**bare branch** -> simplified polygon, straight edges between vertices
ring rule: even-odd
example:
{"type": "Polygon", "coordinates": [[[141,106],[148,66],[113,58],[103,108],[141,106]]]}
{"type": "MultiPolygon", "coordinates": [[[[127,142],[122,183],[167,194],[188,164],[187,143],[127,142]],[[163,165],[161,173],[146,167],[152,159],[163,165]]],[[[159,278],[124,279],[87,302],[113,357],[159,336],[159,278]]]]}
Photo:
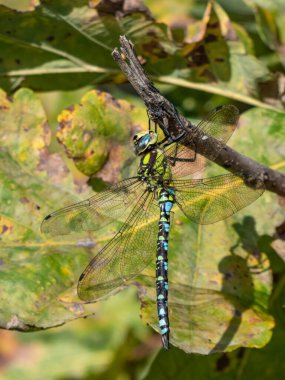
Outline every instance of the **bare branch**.
{"type": "MultiPolygon", "coordinates": [[[[173,104],[168,101],[158,90],[150,80],[144,71],[134,50],[134,45],[124,36],[120,36],[121,52],[117,48],[111,53],[114,59],[138,94],[144,102],[153,121],[159,125],[165,134],[169,136],[174,140],[184,130],[191,131],[188,126],[193,126],[184,116],[178,113],[173,104]]],[[[285,196],[285,175],[260,164],[225,145],[214,162],[231,172],[245,179],[249,186],[256,187],[262,182],[267,190],[275,193],[281,196],[285,196]]],[[[199,147],[198,152],[207,158],[207,155],[211,156],[211,149],[215,150],[215,146],[220,143],[213,138],[207,138],[207,149],[204,151],[202,142],[196,145],[199,147]]],[[[191,141],[195,146],[195,135],[191,141]]]]}

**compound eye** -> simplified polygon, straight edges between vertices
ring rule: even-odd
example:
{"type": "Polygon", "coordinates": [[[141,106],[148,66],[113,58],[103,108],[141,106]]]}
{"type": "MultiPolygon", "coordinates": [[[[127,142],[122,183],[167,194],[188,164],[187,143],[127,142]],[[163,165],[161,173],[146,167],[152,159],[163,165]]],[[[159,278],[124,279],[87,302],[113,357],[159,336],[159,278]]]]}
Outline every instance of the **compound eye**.
{"type": "Polygon", "coordinates": [[[142,149],[146,148],[151,139],[150,135],[147,135],[145,136],[140,139],[139,146],[139,148],[142,149]]]}

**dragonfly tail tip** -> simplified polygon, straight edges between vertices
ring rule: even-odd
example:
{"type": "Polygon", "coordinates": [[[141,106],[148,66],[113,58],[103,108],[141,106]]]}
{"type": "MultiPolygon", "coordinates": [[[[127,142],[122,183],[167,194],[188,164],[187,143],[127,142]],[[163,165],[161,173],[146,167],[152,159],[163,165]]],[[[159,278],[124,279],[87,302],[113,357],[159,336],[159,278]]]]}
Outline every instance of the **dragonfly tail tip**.
{"type": "Polygon", "coordinates": [[[161,338],[162,338],[162,344],[164,349],[167,350],[169,349],[169,332],[165,333],[167,334],[163,334],[161,338]]]}

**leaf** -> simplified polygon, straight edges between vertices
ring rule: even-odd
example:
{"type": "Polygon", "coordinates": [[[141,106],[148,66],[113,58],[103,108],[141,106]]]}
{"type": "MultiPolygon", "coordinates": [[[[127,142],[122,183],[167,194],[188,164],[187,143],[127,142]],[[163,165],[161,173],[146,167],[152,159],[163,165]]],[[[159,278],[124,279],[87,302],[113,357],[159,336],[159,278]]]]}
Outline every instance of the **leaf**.
{"type": "Polygon", "coordinates": [[[248,152],[251,152],[254,144],[254,149],[255,159],[259,162],[274,169],[284,172],[285,168],[284,138],[285,115],[280,113],[269,110],[265,110],[260,108],[253,108],[242,114],[242,115],[239,121],[239,130],[234,135],[231,140],[238,151],[244,154],[248,155],[248,152]]]}
{"type": "Polygon", "coordinates": [[[275,378],[282,378],[285,368],[282,355],[285,336],[283,331],[280,327],[274,335],[270,343],[263,350],[248,350],[240,349],[231,353],[216,354],[207,356],[193,355],[187,354],[176,348],[171,348],[170,352],[161,350],[156,357],[151,366],[148,373],[142,380],[149,380],[153,379],[162,380],[166,378],[174,378],[177,380],[183,380],[190,376],[198,379],[216,379],[218,378],[222,380],[235,379],[238,373],[244,380],[256,379],[269,380],[275,378]]]}
{"type": "MultiPolygon", "coordinates": [[[[228,81],[231,76],[231,68],[229,58],[229,49],[222,31],[222,26],[218,18],[217,14],[213,8],[212,3],[208,3],[203,18],[194,34],[190,35],[189,39],[193,41],[186,45],[183,52],[187,61],[187,65],[190,69],[189,78],[191,80],[195,79],[199,82],[220,81],[228,81]]],[[[193,28],[192,24],[189,28],[193,28]]]]}
{"type": "Polygon", "coordinates": [[[272,75],[264,63],[253,55],[252,41],[246,31],[239,25],[232,24],[228,16],[218,4],[210,2],[201,21],[193,27],[189,27],[189,32],[185,41],[180,35],[179,44],[175,42],[167,25],[155,21],[148,10],[142,4],[121,2],[111,7],[109,2],[90,2],[79,0],[75,2],[46,0],[32,12],[20,13],[0,6],[0,85],[6,89],[12,90],[20,86],[27,86],[37,90],[72,89],[89,84],[110,83],[121,83],[126,80],[111,57],[111,52],[119,43],[119,36],[125,34],[133,43],[147,73],[156,81],[229,97],[252,105],[274,109],[283,109],[282,84],[277,76],[272,75]],[[270,86],[272,90],[269,100],[261,87],[270,86]]]}
{"type": "Polygon", "coordinates": [[[256,27],[260,37],[263,42],[279,56],[278,58],[283,66],[285,65],[284,58],[284,36],[282,36],[284,11],[283,13],[284,5],[284,1],[265,2],[261,2],[258,0],[246,0],[246,4],[251,8],[255,15],[256,23],[256,27]]]}
{"type": "Polygon", "coordinates": [[[284,101],[282,93],[279,88],[283,88],[281,80],[277,77],[273,77],[265,65],[252,54],[252,43],[248,35],[242,27],[232,24],[228,16],[218,4],[209,2],[204,14],[202,21],[196,27],[190,26],[187,42],[181,52],[183,56],[187,61],[187,68],[185,67],[171,76],[162,76],[156,77],[160,82],[195,89],[221,95],[256,106],[272,109],[277,108],[282,109],[284,101]],[[267,93],[265,89],[269,87],[269,83],[271,88],[270,101],[267,97],[267,93]],[[263,101],[258,100],[260,96],[263,101]]]}
{"type": "MultiPolygon", "coordinates": [[[[130,289],[103,303],[92,305],[97,317],[78,320],[55,329],[33,332],[26,334],[2,330],[0,331],[1,343],[5,348],[2,354],[5,363],[2,367],[0,379],[16,380],[20,373],[21,380],[42,379],[44,374],[45,380],[80,378],[83,379],[88,376],[110,379],[109,372],[111,368],[117,374],[125,374],[130,372],[124,365],[130,355],[150,336],[151,331],[142,325],[139,315],[138,304],[134,289],[130,289]],[[23,365],[23,354],[26,359],[23,365]],[[113,322],[116,313],[116,323],[113,322]],[[118,309],[122,310],[117,313],[118,309]]],[[[145,356],[133,358],[132,365],[136,371],[138,364],[142,365],[141,361],[145,360],[145,356]]]]}
{"type": "MultiPolygon", "coordinates": [[[[65,0],[60,1],[46,0],[32,13],[19,13],[1,6],[0,11],[1,70],[2,74],[1,85],[6,88],[20,85],[42,90],[61,89],[73,89],[87,84],[104,82],[112,80],[121,82],[123,77],[111,56],[111,52],[118,44],[120,34],[126,33],[136,43],[139,54],[144,46],[151,64],[155,69],[156,63],[161,56],[166,63],[166,58],[175,51],[175,47],[168,38],[165,26],[153,22],[147,11],[140,10],[118,18],[111,14],[101,12],[99,3],[98,10],[92,7],[92,2],[88,8],[88,2],[83,0],[77,0],[76,4],[65,0]]],[[[171,57],[172,69],[175,63],[171,57]]]]}
{"type": "Polygon", "coordinates": [[[129,140],[130,133],[135,129],[135,125],[132,119],[132,108],[130,104],[122,100],[117,100],[107,93],[98,91],[90,91],[82,98],[80,103],[66,109],[58,116],[58,121],[60,125],[57,134],[58,141],[64,145],[67,155],[74,160],[74,163],[81,172],[88,176],[99,172],[108,161],[109,175],[109,181],[113,182],[117,179],[121,168],[122,160],[120,156],[124,155],[124,149],[123,145],[129,140]]]}
{"type": "Polygon", "coordinates": [[[261,4],[259,1],[251,0],[246,0],[247,5],[251,8],[255,15],[257,26],[257,30],[260,36],[260,37],[267,46],[272,49],[276,49],[278,41],[278,31],[276,23],[277,13],[279,9],[283,5],[270,2],[266,3],[267,2],[261,4]]]}
{"type": "Polygon", "coordinates": [[[273,332],[272,338],[266,347],[260,350],[251,350],[242,348],[230,353],[215,354],[203,357],[199,355],[188,355],[182,351],[172,347],[170,353],[163,350],[160,351],[153,362],[144,380],[153,379],[163,379],[167,376],[178,380],[187,378],[191,373],[197,378],[218,379],[235,379],[237,374],[245,380],[260,378],[266,380],[282,378],[285,367],[283,360],[283,348],[285,336],[284,331],[284,325],[285,321],[284,314],[284,273],[271,300],[271,308],[277,321],[277,325],[273,332]]]}
{"type": "Polygon", "coordinates": [[[170,354],[162,350],[158,354],[153,362],[147,375],[142,379],[146,380],[150,380],[154,378],[158,380],[162,380],[166,378],[174,378],[177,380],[183,380],[195,373],[196,378],[216,379],[218,375],[220,379],[230,379],[233,372],[232,363],[228,354],[223,354],[225,366],[226,376],[224,376],[223,372],[218,370],[218,355],[212,355],[208,357],[204,357],[196,355],[189,355],[176,348],[171,348],[170,354]]]}
{"type": "Polygon", "coordinates": [[[256,7],[256,16],[259,33],[263,41],[272,49],[276,48],[277,46],[278,36],[278,32],[277,27],[275,21],[275,15],[271,12],[267,10],[260,7],[256,7]]]}
{"type": "Polygon", "coordinates": [[[257,7],[262,7],[265,9],[267,9],[273,11],[277,11],[283,8],[284,6],[284,0],[277,0],[273,2],[272,2],[269,0],[245,0],[246,4],[250,7],[256,6],[257,7]]]}
{"type": "MultiPolygon", "coordinates": [[[[48,213],[68,204],[85,199],[90,196],[86,183],[87,179],[72,175],[59,154],[49,154],[49,148],[51,133],[43,108],[39,100],[31,90],[20,89],[11,100],[2,90],[0,94],[0,175],[1,181],[0,200],[1,204],[0,219],[0,278],[1,290],[0,301],[5,307],[0,310],[0,324],[2,328],[29,331],[57,326],[73,319],[86,316],[92,313],[77,297],[76,288],[79,276],[94,254],[93,249],[104,245],[116,230],[114,225],[109,225],[96,234],[65,239],[50,240],[40,233],[40,226],[43,219],[48,213]]],[[[128,134],[126,128],[133,125],[130,105],[123,101],[117,101],[108,94],[91,92],[83,98],[82,109],[79,105],[75,107],[80,117],[87,122],[84,132],[93,127],[93,115],[100,110],[101,115],[98,119],[97,131],[101,128],[100,133],[106,140],[106,144],[111,144],[111,138],[118,143],[128,134]],[[114,116],[121,120],[116,123],[120,130],[114,130],[115,121],[114,116]]],[[[124,155],[117,155],[116,164],[121,168],[124,155]]],[[[105,176],[109,175],[109,180],[114,174],[108,170],[105,176]]],[[[70,132],[64,130],[65,136],[68,140],[70,132]]],[[[113,162],[108,160],[104,166],[112,165],[113,162]]],[[[87,143],[80,137],[77,143],[87,143]]],[[[88,143],[83,150],[88,151],[88,143]]],[[[80,129],[75,129],[75,133],[79,133],[80,129]]],[[[66,123],[63,128],[69,128],[66,123]]],[[[99,173],[103,176],[104,170],[99,173]]]]}
{"type": "Polygon", "coordinates": [[[90,314],[79,301],[63,304],[60,299],[61,293],[74,286],[82,269],[86,263],[89,249],[78,242],[74,248],[74,253],[70,256],[70,245],[63,242],[56,244],[47,241],[40,233],[40,223],[43,217],[53,208],[57,208],[57,202],[65,203],[78,196],[76,191],[84,189],[84,184],[75,182],[59,155],[55,154],[49,154],[48,149],[50,137],[50,130],[42,107],[37,97],[29,90],[22,89],[17,92],[11,101],[2,91],[0,99],[0,137],[1,147],[0,154],[1,200],[0,223],[0,239],[1,269],[0,275],[1,291],[1,304],[6,306],[0,310],[0,324],[2,328],[28,331],[55,326],[76,318],[90,314]]]}
{"type": "Polygon", "coordinates": [[[1,5],[5,5],[7,7],[18,10],[19,11],[25,12],[26,11],[31,11],[35,9],[35,7],[39,5],[39,0],[21,0],[20,2],[17,0],[1,0],[0,3],[1,5]]]}

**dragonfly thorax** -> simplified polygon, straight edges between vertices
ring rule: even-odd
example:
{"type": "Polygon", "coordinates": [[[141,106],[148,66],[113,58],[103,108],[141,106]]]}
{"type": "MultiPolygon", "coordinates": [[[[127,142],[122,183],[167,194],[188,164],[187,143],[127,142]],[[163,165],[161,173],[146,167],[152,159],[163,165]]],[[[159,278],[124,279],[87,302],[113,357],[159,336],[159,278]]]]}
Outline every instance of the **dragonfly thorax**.
{"type": "Polygon", "coordinates": [[[170,168],[163,151],[158,148],[155,148],[149,151],[148,151],[142,156],[139,167],[138,171],[138,175],[141,181],[146,183],[149,191],[155,192],[158,188],[167,186],[171,181],[171,172],[170,168]]]}

